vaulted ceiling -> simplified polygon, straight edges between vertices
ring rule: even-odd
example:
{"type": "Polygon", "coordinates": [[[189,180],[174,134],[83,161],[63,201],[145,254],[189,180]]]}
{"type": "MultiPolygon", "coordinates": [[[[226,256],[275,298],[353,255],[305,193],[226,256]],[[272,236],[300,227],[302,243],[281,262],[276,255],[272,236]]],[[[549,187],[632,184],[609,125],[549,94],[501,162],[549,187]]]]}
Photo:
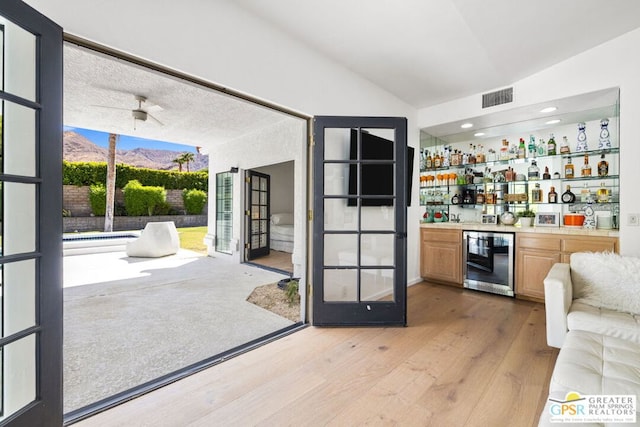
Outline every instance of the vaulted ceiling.
{"type": "Polygon", "coordinates": [[[308,1],[290,0],[234,0],[237,4],[293,37],[418,108],[436,104],[508,85],[634,29],[640,27],[640,2],[636,0],[617,0],[606,2],[599,0],[400,0],[351,1],[339,0],[308,1]]]}

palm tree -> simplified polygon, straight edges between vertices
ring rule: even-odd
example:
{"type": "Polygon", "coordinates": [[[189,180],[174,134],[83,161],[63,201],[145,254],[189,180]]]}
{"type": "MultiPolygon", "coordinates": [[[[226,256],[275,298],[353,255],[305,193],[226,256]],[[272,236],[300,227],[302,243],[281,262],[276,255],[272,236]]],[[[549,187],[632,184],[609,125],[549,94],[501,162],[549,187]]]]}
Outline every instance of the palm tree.
{"type": "Polygon", "coordinates": [[[179,168],[179,172],[182,172],[182,166],[185,162],[182,155],[172,160],[172,162],[177,163],[179,168]]]}
{"type": "Polygon", "coordinates": [[[194,153],[188,152],[187,153],[183,153],[180,157],[185,164],[186,162],[187,168],[187,172],[190,172],[190,166],[189,168],[190,162],[194,161],[195,157],[194,153]]]}
{"type": "Polygon", "coordinates": [[[111,133],[109,135],[109,143],[107,163],[106,201],[106,206],[104,228],[105,233],[113,231],[113,220],[114,214],[115,194],[116,172],[115,158],[116,156],[116,146],[118,135],[111,133]]]}

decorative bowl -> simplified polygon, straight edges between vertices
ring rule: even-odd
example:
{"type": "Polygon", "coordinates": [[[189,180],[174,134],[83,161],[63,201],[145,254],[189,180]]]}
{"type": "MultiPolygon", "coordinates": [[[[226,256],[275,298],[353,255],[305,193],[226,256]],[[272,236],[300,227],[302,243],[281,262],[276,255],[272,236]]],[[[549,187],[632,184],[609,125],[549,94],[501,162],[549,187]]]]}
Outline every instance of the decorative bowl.
{"type": "Polygon", "coordinates": [[[513,212],[507,211],[500,215],[500,222],[505,225],[513,225],[516,223],[517,219],[516,215],[513,212]]]}

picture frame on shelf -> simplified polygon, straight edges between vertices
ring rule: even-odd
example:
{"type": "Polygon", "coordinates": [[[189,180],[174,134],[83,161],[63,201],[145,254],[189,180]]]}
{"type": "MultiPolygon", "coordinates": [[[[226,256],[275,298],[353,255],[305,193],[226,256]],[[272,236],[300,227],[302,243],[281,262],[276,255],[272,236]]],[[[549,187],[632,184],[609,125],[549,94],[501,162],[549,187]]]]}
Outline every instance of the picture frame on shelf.
{"type": "Polygon", "coordinates": [[[534,225],[537,227],[560,227],[560,217],[559,213],[555,212],[540,212],[536,213],[534,225]]]}
{"type": "Polygon", "coordinates": [[[482,214],[481,222],[482,224],[497,225],[498,217],[496,214],[482,214]]]}

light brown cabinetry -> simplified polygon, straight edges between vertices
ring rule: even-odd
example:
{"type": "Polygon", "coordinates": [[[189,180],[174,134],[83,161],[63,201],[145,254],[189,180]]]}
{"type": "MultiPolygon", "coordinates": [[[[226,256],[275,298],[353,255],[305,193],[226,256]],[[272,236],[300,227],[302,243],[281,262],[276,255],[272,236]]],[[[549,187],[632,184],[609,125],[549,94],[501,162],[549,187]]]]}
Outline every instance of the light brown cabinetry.
{"type": "Polygon", "coordinates": [[[462,230],[450,229],[441,230],[426,228],[421,228],[421,251],[420,255],[421,273],[422,278],[441,283],[450,284],[461,287],[463,282],[462,271],[462,230]]]}
{"type": "Polygon", "coordinates": [[[515,290],[518,297],[544,302],[544,286],[543,281],[551,267],[558,262],[568,263],[571,253],[587,251],[596,252],[605,251],[618,252],[618,237],[547,234],[516,233],[516,275],[515,290]]]}

